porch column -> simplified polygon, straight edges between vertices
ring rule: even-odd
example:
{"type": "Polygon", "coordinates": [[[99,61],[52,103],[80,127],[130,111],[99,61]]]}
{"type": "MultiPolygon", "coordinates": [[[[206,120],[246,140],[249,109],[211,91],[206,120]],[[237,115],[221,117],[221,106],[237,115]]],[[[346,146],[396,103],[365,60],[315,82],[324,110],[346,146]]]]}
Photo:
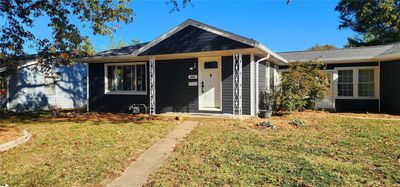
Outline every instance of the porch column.
{"type": "Polygon", "coordinates": [[[240,118],[242,115],[242,53],[238,53],[233,55],[233,113],[234,115],[238,115],[240,118]]]}
{"type": "Polygon", "coordinates": [[[259,63],[261,62],[257,61],[255,63],[255,85],[256,83],[255,88],[255,116],[258,116],[259,110],[259,94],[260,96],[259,89],[259,63]]]}
{"type": "Polygon", "coordinates": [[[156,80],[155,63],[155,58],[153,55],[149,60],[149,88],[149,95],[150,93],[149,100],[150,98],[149,105],[149,111],[150,115],[155,115],[156,113],[156,80]]]}

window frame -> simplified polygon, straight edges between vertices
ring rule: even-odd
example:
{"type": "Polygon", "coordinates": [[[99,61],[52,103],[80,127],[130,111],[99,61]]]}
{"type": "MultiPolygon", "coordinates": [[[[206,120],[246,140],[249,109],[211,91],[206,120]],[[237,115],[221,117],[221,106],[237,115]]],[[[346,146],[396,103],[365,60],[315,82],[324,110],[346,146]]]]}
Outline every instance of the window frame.
{"type": "Polygon", "coordinates": [[[375,88],[376,90],[376,73],[374,69],[359,69],[358,72],[358,79],[361,79],[360,78],[360,70],[373,70],[373,78],[374,78],[372,82],[360,82],[360,80],[358,80],[357,87],[358,85],[358,96],[361,97],[374,97],[376,93],[375,88]],[[371,84],[375,85],[373,87],[373,96],[360,96],[360,84],[371,84]]]}
{"type": "MultiPolygon", "coordinates": [[[[148,85],[147,70],[147,62],[129,62],[125,63],[105,63],[104,66],[104,94],[107,95],[147,95],[147,90],[148,88],[147,83],[148,85]],[[145,90],[143,91],[139,91],[135,90],[131,91],[125,91],[119,90],[121,91],[113,91],[109,90],[108,85],[108,68],[111,66],[131,66],[134,65],[144,65],[145,67],[145,86],[144,84],[145,90]]],[[[135,74],[136,79],[137,78],[137,74],[135,74]]]]}
{"type": "Polygon", "coordinates": [[[380,97],[380,92],[379,94],[380,86],[380,77],[379,66],[362,66],[358,67],[338,67],[334,68],[334,93],[335,99],[379,99],[380,97]],[[359,96],[358,92],[359,80],[359,70],[361,69],[373,69],[374,71],[374,96],[359,96]],[[338,71],[340,70],[352,70],[353,72],[353,96],[338,96],[338,71]]]}
{"type": "MultiPolygon", "coordinates": [[[[355,84],[357,84],[353,81],[355,81],[354,76],[355,76],[354,73],[355,70],[349,69],[338,69],[337,72],[338,79],[337,84],[336,91],[337,89],[337,97],[352,97],[356,96],[354,94],[355,84]],[[351,82],[347,82],[339,83],[339,71],[351,71],[351,82]],[[352,93],[351,95],[339,95],[339,84],[346,85],[352,85],[351,89],[352,93]]],[[[350,91],[349,89],[348,91],[350,91]]]]}

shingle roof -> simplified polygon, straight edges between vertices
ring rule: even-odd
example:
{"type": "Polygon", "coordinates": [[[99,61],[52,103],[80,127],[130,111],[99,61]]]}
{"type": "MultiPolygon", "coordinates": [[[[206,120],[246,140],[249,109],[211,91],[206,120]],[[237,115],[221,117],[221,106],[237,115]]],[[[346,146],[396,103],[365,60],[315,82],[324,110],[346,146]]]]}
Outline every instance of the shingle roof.
{"type": "Polygon", "coordinates": [[[398,43],[394,43],[383,45],[363,47],[348,48],[328,50],[318,51],[303,51],[283,52],[277,53],[280,55],[290,61],[296,61],[319,60],[323,60],[346,59],[365,59],[386,56],[384,55],[400,54],[400,42],[396,42],[398,43]]]}
{"type": "MultiPolygon", "coordinates": [[[[277,54],[255,40],[248,38],[223,30],[214,27],[191,19],[189,19],[162,35],[148,43],[144,43],[137,45],[127,46],[122,48],[109,50],[100,52],[95,55],[95,57],[101,57],[99,58],[94,58],[90,57],[79,59],[82,61],[88,62],[95,61],[101,61],[103,56],[104,57],[127,56],[136,57],[143,53],[143,55],[147,55],[144,52],[156,45],[164,41],[169,37],[182,30],[187,27],[192,26],[196,27],[226,38],[231,39],[240,43],[246,44],[246,49],[249,46],[260,51],[264,54],[270,54],[273,58],[270,59],[280,63],[287,63],[286,59],[277,54]]],[[[236,47],[231,50],[237,49],[236,47]]],[[[201,50],[197,52],[202,52],[201,50]]]]}
{"type": "Polygon", "coordinates": [[[400,53],[400,42],[391,44],[390,43],[391,47],[391,48],[380,55],[380,56],[387,55],[397,54],[400,53]]]}
{"type": "Polygon", "coordinates": [[[115,49],[106,50],[95,54],[95,56],[113,56],[124,55],[128,55],[135,54],[137,51],[139,49],[145,45],[149,43],[147,42],[143,43],[139,43],[141,44],[127,46],[115,49]]]}

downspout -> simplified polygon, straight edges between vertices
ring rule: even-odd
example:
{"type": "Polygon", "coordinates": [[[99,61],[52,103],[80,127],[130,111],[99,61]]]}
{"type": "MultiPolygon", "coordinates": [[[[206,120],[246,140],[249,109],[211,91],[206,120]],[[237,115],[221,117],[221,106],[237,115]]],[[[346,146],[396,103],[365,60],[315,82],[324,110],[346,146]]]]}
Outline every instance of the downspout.
{"type": "Polygon", "coordinates": [[[259,112],[259,63],[262,61],[268,60],[270,58],[270,54],[268,52],[267,56],[260,59],[256,61],[256,97],[255,95],[256,99],[256,104],[255,102],[256,106],[254,107],[256,107],[256,111],[255,112],[257,116],[259,112]]]}

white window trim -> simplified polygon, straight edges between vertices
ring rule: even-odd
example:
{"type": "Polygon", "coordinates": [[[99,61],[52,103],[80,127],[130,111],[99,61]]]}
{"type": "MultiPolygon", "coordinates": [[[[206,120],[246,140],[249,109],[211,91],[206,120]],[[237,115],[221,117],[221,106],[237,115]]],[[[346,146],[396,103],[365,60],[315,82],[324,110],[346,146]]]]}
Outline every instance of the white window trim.
{"type": "Polygon", "coordinates": [[[130,62],[126,63],[110,63],[104,64],[104,94],[107,95],[147,95],[147,73],[147,62],[130,62]],[[144,64],[145,66],[145,80],[146,78],[145,85],[145,91],[110,91],[108,88],[108,76],[107,78],[108,71],[108,67],[110,66],[114,66],[133,65],[141,65],[144,64]]]}
{"type": "Polygon", "coordinates": [[[360,67],[338,67],[334,68],[333,81],[334,95],[335,99],[379,99],[380,97],[380,77],[379,66],[364,66],[360,67]],[[360,69],[374,69],[374,86],[375,96],[358,96],[358,88],[359,80],[358,73],[360,69]],[[338,70],[353,70],[353,96],[338,96],[338,70]]]}

